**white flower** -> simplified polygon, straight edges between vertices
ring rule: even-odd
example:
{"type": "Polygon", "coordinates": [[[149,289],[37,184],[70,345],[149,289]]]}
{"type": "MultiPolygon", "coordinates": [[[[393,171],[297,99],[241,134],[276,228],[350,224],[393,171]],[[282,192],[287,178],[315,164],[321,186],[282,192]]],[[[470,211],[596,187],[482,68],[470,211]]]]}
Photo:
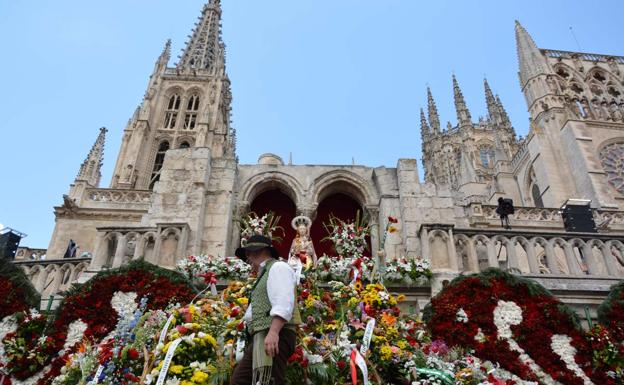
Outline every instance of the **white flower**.
{"type": "Polygon", "coordinates": [[[556,334],[551,337],[551,347],[554,352],[558,354],[569,370],[575,373],[575,375],[583,380],[584,385],[594,385],[575,361],[574,357],[578,351],[570,344],[572,338],[566,335],[556,334]]]}
{"type": "Polygon", "coordinates": [[[180,379],[179,379],[175,376],[173,376],[165,381],[165,385],[179,385],[180,383],[180,379]]]}
{"type": "Polygon", "coordinates": [[[119,291],[115,292],[111,300],[111,305],[113,309],[117,312],[120,317],[127,317],[133,314],[138,307],[138,305],[136,301],[137,297],[137,293],[133,292],[123,292],[119,291]]]}
{"type": "Polygon", "coordinates": [[[468,316],[464,309],[462,308],[461,308],[457,311],[456,316],[456,321],[458,322],[467,323],[469,320],[468,316]]]}
{"type": "Polygon", "coordinates": [[[88,326],[87,324],[80,319],[74,321],[68,326],[68,330],[66,340],[61,351],[58,355],[62,355],[70,349],[76,344],[81,341],[88,326]]]}
{"type": "Polygon", "coordinates": [[[475,341],[482,343],[486,341],[486,337],[483,332],[481,328],[478,328],[478,332],[477,333],[474,337],[475,341]]]}

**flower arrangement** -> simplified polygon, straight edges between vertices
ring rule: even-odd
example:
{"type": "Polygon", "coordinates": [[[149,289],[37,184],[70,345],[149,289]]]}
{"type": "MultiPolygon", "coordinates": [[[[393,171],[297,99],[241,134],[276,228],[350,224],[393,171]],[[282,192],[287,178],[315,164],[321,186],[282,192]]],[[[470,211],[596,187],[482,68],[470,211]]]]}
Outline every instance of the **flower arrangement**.
{"type": "Polygon", "coordinates": [[[370,236],[370,228],[367,219],[361,216],[359,211],[357,211],[355,222],[346,222],[332,215],[327,223],[323,224],[328,234],[322,241],[328,240],[332,242],[338,255],[347,258],[356,258],[363,257],[367,247],[367,237],[370,236]]]}
{"type": "Polygon", "coordinates": [[[531,281],[491,268],[480,274],[457,278],[432,300],[425,310],[425,316],[433,337],[443,339],[451,346],[460,346],[474,350],[477,357],[499,362],[501,366],[522,378],[544,384],[615,384],[614,379],[592,364],[592,349],[574,314],[542,287],[531,281]]]}
{"type": "Polygon", "coordinates": [[[346,284],[351,282],[355,278],[363,280],[370,281],[372,277],[372,272],[374,268],[374,261],[370,258],[363,257],[353,258],[340,256],[334,257],[323,255],[318,260],[316,270],[312,272],[321,282],[339,281],[346,284]],[[357,271],[357,278],[355,275],[357,271]]]}
{"type": "Polygon", "coordinates": [[[0,299],[0,319],[18,312],[26,311],[30,308],[38,308],[40,305],[40,296],[34,288],[24,273],[22,269],[16,266],[7,259],[0,257],[0,293],[3,293],[0,299]]]}
{"type": "Polygon", "coordinates": [[[383,272],[383,276],[384,282],[399,284],[411,285],[419,283],[426,283],[433,276],[430,266],[430,262],[427,260],[419,257],[411,259],[404,257],[402,257],[386,262],[383,272]]]}
{"type": "Polygon", "coordinates": [[[6,334],[2,341],[4,353],[7,362],[5,368],[6,372],[18,380],[24,380],[30,377],[42,369],[50,355],[54,354],[55,350],[55,342],[52,337],[44,335],[48,320],[46,316],[36,311],[20,312],[15,315],[16,322],[19,326],[15,331],[6,334]]]}
{"type": "Polygon", "coordinates": [[[209,279],[211,273],[217,280],[228,280],[243,281],[247,280],[251,271],[251,266],[236,257],[225,257],[206,255],[201,255],[197,256],[190,256],[178,262],[177,269],[184,274],[190,279],[197,278],[209,279]]]}
{"type": "Polygon", "coordinates": [[[280,243],[282,239],[277,234],[280,230],[283,236],[285,230],[280,226],[278,224],[280,220],[280,216],[276,216],[272,211],[259,217],[255,212],[251,212],[241,218],[239,222],[239,226],[241,231],[241,245],[245,246],[248,239],[253,235],[263,235],[269,237],[275,242],[280,243]]]}

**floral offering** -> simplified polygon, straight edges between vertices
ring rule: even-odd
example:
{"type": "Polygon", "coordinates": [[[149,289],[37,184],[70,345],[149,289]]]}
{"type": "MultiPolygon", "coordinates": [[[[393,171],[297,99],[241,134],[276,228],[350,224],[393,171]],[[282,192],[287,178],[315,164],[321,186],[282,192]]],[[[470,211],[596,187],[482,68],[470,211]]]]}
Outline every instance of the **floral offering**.
{"type": "Polygon", "coordinates": [[[386,262],[383,272],[383,277],[384,281],[389,283],[410,285],[417,284],[427,284],[432,276],[432,272],[430,268],[430,262],[427,260],[419,257],[411,259],[404,257],[402,257],[397,259],[386,262]]]}
{"type": "Polygon", "coordinates": [[[284,233],[283,228],[278,225],[281,216],[276,216],[272,211],[260,217],[255,212],[250,212],[250,213],[242,217],[239,223],[241,234],[241,245],[245,246],[249,238],[253,235],[263,235],[268,237],[277,243],[281,242],[282,238],[278,236],[278,232],[284,233]]]}
{"type": "Polygon", "coordinates": [[[200,255],[198,256],[190,256],[178,262],[177,269],[186,275],[190,279],[199,278],[203,279],[204,283],[210,283],[212,278],[219,280],[226,280],[243,281],[248,279],[251,269],[249,265],[238,258],[234,257],[225,257],[206,255],[200,255]]]}

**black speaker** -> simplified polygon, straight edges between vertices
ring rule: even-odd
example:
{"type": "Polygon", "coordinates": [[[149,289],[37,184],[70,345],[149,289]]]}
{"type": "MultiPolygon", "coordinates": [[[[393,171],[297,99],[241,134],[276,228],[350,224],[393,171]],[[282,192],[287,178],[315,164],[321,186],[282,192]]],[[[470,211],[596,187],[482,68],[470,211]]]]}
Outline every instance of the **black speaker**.
{"type": "Polygon", "coordinates": [[[566,231],[573,232],[579,232],[596,233],[597,230],[592,211],[589,205],[574,205],[566,204],[562,209],[561,213],[566,231]]]}
{"type": "Polygon", "coordinates": [[[15,259],[15,255],[21,239],[20,235],[12,231],[8,231],[0,235],[0,258],[15,259]]]}

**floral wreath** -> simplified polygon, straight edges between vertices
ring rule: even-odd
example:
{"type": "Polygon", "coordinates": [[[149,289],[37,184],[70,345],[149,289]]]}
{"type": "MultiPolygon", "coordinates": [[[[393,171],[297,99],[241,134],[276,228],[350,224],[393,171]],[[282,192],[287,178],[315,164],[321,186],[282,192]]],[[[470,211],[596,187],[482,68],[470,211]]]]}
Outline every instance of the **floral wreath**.
{"type": "Polygon", "coordinates": [[[538,283],[495,269],[489,269],[479,274],[458,277],[433,298],[424,310],[424,316],[433,338],[441,338],[451,346],[458,346],[473,349],[478,358],[499,362],[502,367],[524,379],[548,385],[561,384],[582,385],[614,384],[604,371],[592,364],[592,348],[575,314],[538,283]]]}

